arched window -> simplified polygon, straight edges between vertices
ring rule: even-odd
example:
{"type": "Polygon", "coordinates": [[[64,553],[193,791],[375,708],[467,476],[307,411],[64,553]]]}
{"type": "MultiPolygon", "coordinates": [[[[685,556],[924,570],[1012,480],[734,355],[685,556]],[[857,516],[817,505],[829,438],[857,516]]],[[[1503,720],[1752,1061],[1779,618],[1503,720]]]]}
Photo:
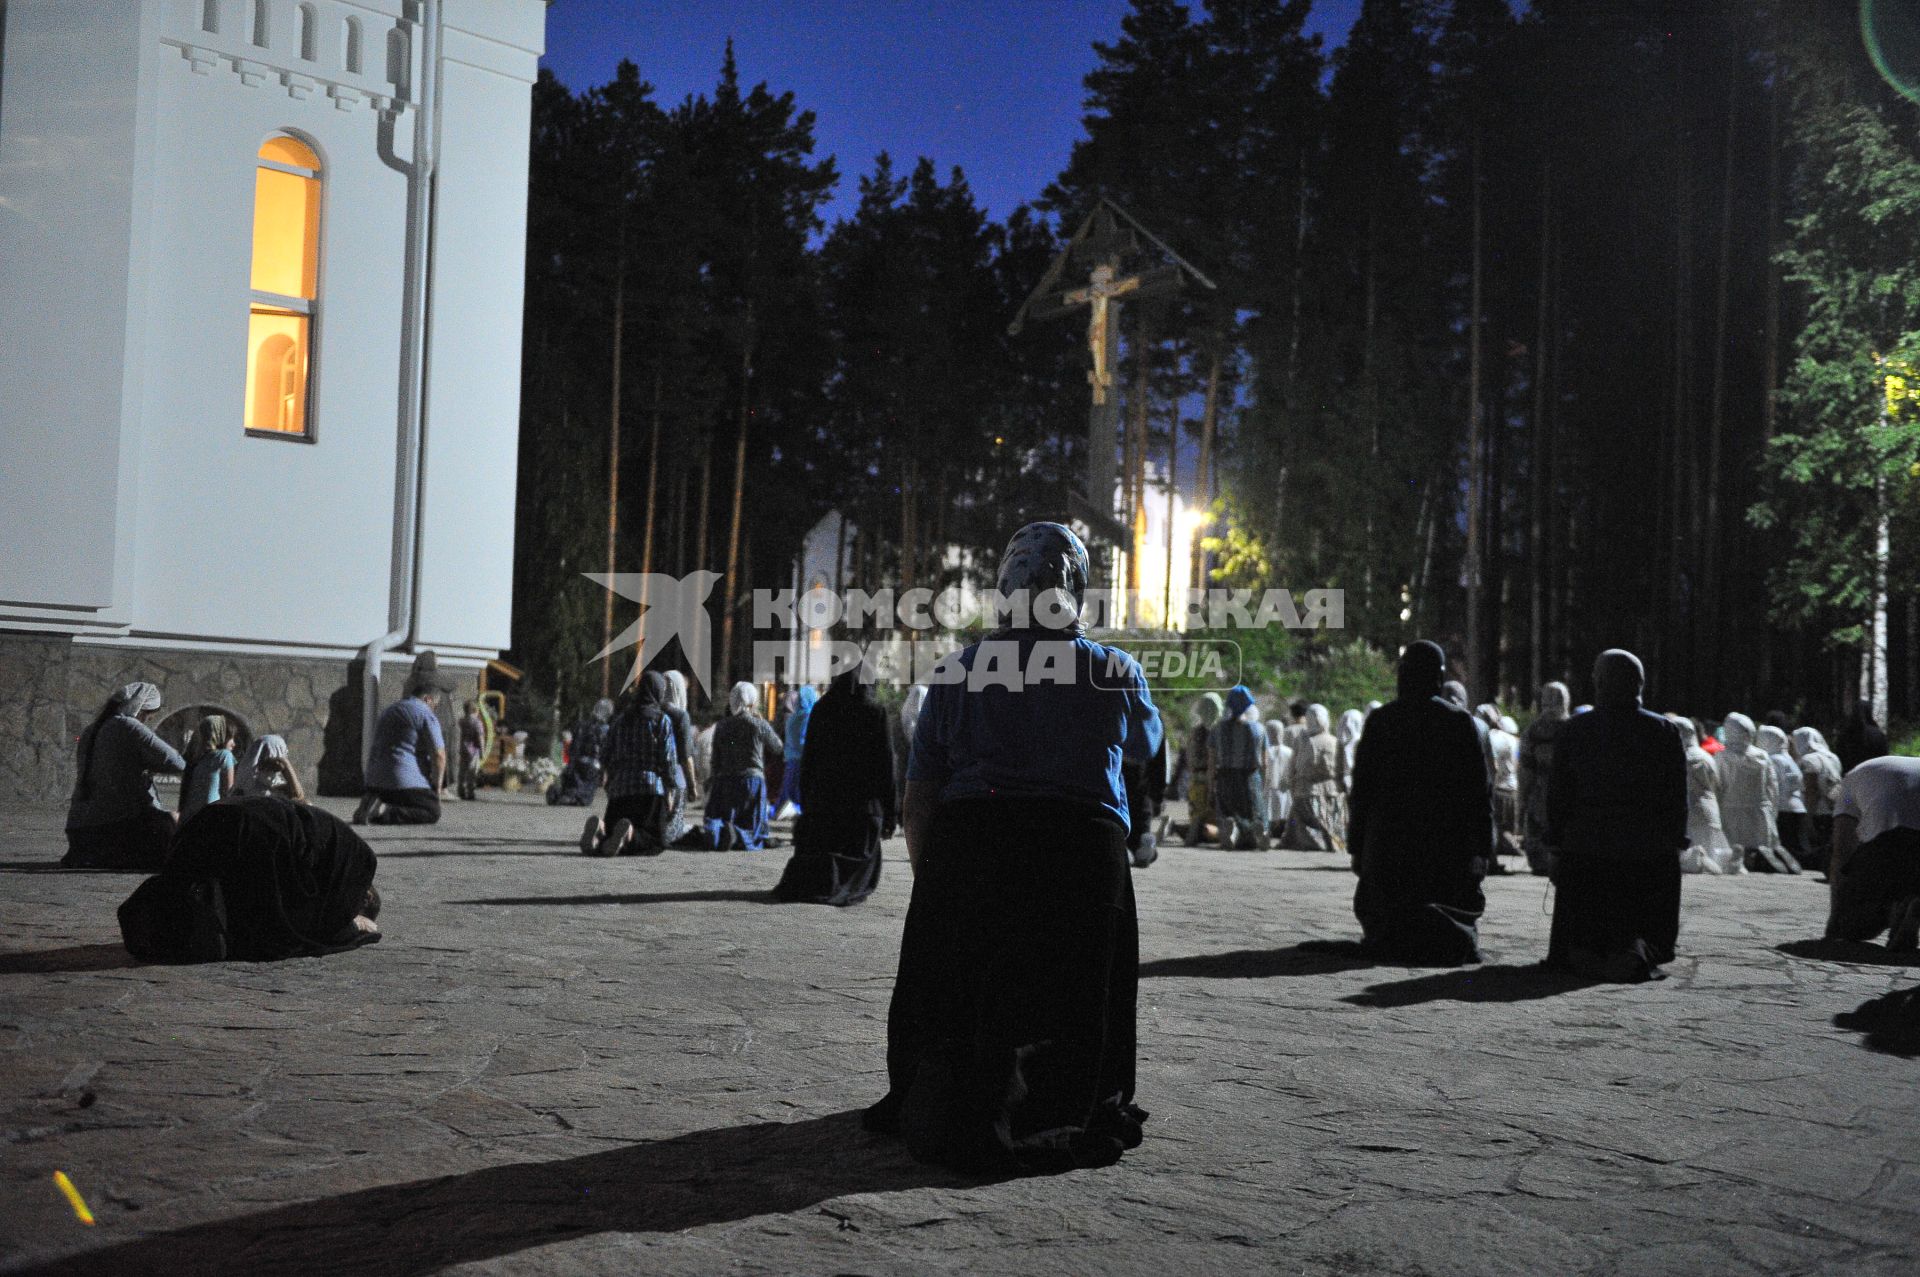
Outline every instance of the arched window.
{"type": "Polygon", "coordinates": [[[285,135],[269,138],[257,154],[247,372],[244,424],[246,431],[305,438],[312,436],[309,408],[314,330],[318,315],[318,265],[321,177],[319,158],[307,144],[285,135]]]}
{"type": "Polygon", "coordinates": [[[360,20],[354,17],[349,17],[344,20],[343,37],[344,52],[343,63],[347,73],[357,75],[362,72],[362,30],[360,20]]]}
{"type": "Polygon", "coordinates": [[[268,47],[270,42],[269,0],[254,0],[251,43],[257,47],[264,48],[268,47]]]}
{"type": "Polygon", "coordinates": [[[404,97],[408,94],[410,82],[410,51],[407,33],[402,27],[396,26],[387,35],[387,79],[393,86],[397,94],[404,97]]]}
{"type": "Polygon", "coordinates": [[[201,26],[204,33],[217,35],[220,30],[220,14],[221,0],[202,0],[202,13],[201,26]]]}
{"type": "Polygon", "coordinates": [[[318,26],[318,16],[314,4],[304,3],[297,8],[299,58],[312,63],[317,60],[318,26]]]}

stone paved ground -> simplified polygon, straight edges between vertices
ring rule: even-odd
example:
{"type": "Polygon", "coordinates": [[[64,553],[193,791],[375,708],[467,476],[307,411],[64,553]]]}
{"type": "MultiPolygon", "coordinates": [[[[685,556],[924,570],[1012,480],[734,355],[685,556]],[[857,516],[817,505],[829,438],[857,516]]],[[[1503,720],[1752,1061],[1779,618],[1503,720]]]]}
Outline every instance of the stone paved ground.
{"type": "Polygon", "coordinates": [[[1914,1273],[1920,1261],[1920,1063],[1867,1052],[1828,1018],[1920,974],[1870,947],[1814,957],[1824,889],[1805,879],[1688,880],[1682,958],[1661,986],[1568,988],[1522,969],[1545,950],[1547,887],[1527,875],[1492,881],[1486,943],[1499,960],[1468,974],[1380,968],[1294,946],[1347,933],[1350,878],[1312,855],[1173,852],[1138,879],[1143,927],[1140,1102],[1153,1112],[1148,1142],[1116,1169],[981,1185],[922,1168],[857,1129],[856,1110],[880,1095],[885,1011],[909,879],[897,844],[878,895],[853,910],[766,904],[781,854],[687,855],[603,863],[572,853],[576,815],[500,798],[460,806],[428,832],[378,831],[385,942],[331,959],[181,968],[131,966],[112,917],[133,878],[44,872],[60,851],[56,811],[0,811],[0,1268],[97,1273],[1212,1273],[1914,1273]],[[68,1171],[100,1220],[83,1229],[51,1183],[55,1168],[68,1171]]]}

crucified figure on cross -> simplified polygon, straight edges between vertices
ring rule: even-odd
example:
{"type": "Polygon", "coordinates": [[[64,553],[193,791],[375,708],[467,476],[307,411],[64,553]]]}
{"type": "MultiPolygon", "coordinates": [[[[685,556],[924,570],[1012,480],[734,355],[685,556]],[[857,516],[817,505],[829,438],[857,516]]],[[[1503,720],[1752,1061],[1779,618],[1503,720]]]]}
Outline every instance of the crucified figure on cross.
{"type": "Polygon", "coordinates": [[[1114,300],[1139,290],[1144,280],[1140,274],[1117,280],[1113,264],[1102,262],[1092,269],[1088,286],[1063,293],[1059,301],[1066,306],[1087,306],[1090,310],[1088,337],[1092,358],[1092,367],[1088,374],[1095,406],[1108,403],[1113,380],[1110,358],[1111,346],[1109,336],[1114,300]]]}

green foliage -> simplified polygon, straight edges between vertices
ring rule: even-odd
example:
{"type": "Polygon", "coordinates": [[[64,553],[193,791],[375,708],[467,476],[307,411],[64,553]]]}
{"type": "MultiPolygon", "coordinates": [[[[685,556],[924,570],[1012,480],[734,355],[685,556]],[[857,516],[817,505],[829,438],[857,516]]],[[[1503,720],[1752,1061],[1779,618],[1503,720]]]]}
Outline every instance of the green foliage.
{"type": "Polygon", "coordinates": [[[1889,732],[1891,752],[1895,755],[1907,757],[1920,757],[1920,727],[1910,726],[1903,728],[1897,726],[1889,732]]]}

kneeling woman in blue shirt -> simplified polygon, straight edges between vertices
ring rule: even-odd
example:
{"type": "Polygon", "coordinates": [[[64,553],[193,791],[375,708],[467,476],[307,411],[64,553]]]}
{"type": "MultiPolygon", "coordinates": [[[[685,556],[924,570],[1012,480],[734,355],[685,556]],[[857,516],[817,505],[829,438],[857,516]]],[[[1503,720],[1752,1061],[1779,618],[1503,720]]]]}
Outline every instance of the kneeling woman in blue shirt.
{"type": "Polygon", "coordinates": [[[1133,1106],[1138,940],[1127,841],[1129,814],[1121,761],[1151,759],[1163,733],[1142,672],[1132,657],[1084,638],[1081,625],[1090,564],[1080,539],[1059,523],[1035,523],[1015,534],[1003,558],[997,588],[1014,600],[1011,623],[942,663],[916,723],[903,817],[915,880],[888,1023],[889,1094],[865,1115],[869,1128],[903,1135],[916,1159],[972,1170],[1044,1171],[1111,1164],[1140,1141],[1144,1113],[1133,1106]]]}

